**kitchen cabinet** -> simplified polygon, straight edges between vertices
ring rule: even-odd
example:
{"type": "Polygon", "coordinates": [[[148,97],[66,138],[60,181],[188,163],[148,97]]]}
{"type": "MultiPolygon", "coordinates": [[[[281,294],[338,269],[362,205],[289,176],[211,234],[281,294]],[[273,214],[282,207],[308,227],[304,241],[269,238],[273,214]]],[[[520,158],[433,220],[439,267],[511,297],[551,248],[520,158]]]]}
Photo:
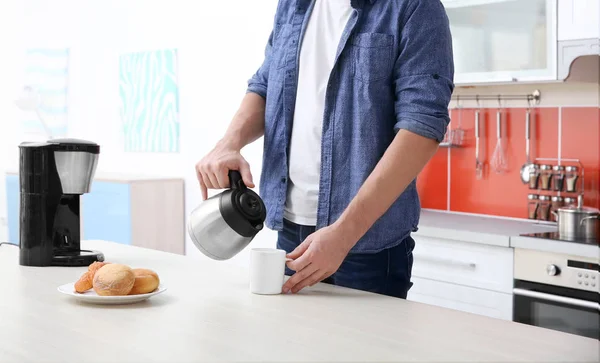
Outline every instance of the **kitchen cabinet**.
{"type": "Polygon", "coordinates": [[[557,4],[555,0],[443,0],[449,20],[453,41],[456,84],[502,83],[520,81],[548,81],[557,79],[557,4]]]}
{"type": "Polygon", "coordinates": [[[600,0],[559,0],[558,5],[558,71],[557,78],[562,81],[569,76],[573,62],[579,57],[593,55],[597,56],[600,55],[600,0]]]}
{"type": "Polygon", "coordinates": [[[431,280],[417,277],[413,277],[412,281],[414,284],[410,291],[408,300],[419,302],[442,307],[500,319],[512,321],[512,305],[513,294],[499,293],[482,289],[431,280]]]}
{"type": "Polygon", "coordinates": [[[600,0],[558,0],[558,41],[565,41],[589,39],[596,39],[600,38],[600,0]]]}
{"type": "MultiPolygon", "coordinates": [[[[90,193],[81,195],[81,239],[104,240],[180,254],[185,254],[184,179],[153,178],[125,175],[99,175],[93,181],[90,193]]],[[[7,214],[8,218],[9,241],[17,243],[19,239],[19,180],[17,174],[6,174],[7,214]]]]}
{"type": "Polygon", "coordinates": [[[512,320],[512,312],[513,264],[514,260],[512,248],[486,245],[449,239],[436,238],[413,234],[416,244],[413,254],[414,258],[412,273],[413,286],[409,292],[408,299],[502,319],[512,320]]]}
{"type": "Polygon", "coordinates": [[[132,244],[131,211],[131,185],[128,183],[109,181],[99,181],[97,180],[93,182],[90,193],[82,195],[82,218],[83,228],[82,239],[89,239],[106,240],[124,244],[132,244]]]}
{"type": "Polygon", "coordinates": [[[91,192],[83,195],[82,205],[83,239],[90,240],[105,240],[181,254],[185,252],[184,184],[183,179],[148,178],[125,175],[101,175],[93,181],[91,192]]]}

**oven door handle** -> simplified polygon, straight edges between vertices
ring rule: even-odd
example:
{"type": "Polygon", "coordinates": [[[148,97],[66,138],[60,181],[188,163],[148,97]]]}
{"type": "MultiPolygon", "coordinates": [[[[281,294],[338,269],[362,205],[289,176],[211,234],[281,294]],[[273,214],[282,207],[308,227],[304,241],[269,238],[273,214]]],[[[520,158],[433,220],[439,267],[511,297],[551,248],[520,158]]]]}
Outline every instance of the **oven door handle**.
{"type": "Polygon", "coordinates": [[[459,267],[471,269],[475,269],[477,267],[476,263],[468,261],[457,260],[453,259],[442,258],[435,256],[417,253],[413,253],[414,259],[417,260],[427,261],[427,262],[459,267]]]}
{"type": "Polygon", "coordinates": [[[600,310],[600,304],[595,302],[572,298],[555,295],[519,288],[514,288],[513,291],[514,295],[524,296],[542,300],[565,304],[583,308],[600,310]]]}

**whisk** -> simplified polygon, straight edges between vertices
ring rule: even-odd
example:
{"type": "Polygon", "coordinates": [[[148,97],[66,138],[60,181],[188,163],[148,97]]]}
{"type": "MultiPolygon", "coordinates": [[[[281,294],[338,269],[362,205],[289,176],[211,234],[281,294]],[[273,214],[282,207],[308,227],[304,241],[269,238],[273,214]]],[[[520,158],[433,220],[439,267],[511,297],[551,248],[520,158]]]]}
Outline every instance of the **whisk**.
{"type": "Polygon", "coordinates": [[[497,129],[497,143],[491,161],[491,167],[497,174],[501,174],[507,171],[507,159],[504,148],[503,144],[502,135],[502,109],[500,106],[497,111],[496,119],[497,129]]]}
{"type": "Polygon", "coordinates": [[[481,134],[480,129],[480,109],[478,103],[478,107],[475,112],[475,126],[476,146],[475,157],[476,161],[475,164],[476,178],[479,180],[483,178],[483,171],[484,165],[480,156],[480,138],[481,134]]]}

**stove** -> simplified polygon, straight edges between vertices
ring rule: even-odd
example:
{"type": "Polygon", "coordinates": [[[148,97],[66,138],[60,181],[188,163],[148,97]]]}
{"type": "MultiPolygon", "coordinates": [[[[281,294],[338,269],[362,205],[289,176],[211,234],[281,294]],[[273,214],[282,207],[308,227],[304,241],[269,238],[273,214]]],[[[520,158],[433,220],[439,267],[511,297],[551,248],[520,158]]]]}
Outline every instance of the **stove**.
{"type": "Polygon", "coordinates": [[[537,238],[551,240],[566,242],[585,244],[594,245],[600,245],[600,240],[591,238],[589,239],[571,239],[560,235],[558,231],[554,231],[550,232],[546,232],[534,233],[522,234],[519,236],[537,238]]]}

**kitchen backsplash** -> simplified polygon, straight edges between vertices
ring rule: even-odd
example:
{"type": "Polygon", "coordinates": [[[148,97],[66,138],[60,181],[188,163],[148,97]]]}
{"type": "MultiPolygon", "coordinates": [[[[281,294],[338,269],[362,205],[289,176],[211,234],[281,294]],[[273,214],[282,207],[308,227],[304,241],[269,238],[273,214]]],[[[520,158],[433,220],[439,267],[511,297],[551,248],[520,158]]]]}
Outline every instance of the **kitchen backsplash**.
{"type": "MultiPolygon", "coordinates": [[[[503,110],[504,148],[508,163],[508,170],[502,174],[496,174],[491,167],[492,157],[497,144],[496,129],[496,108],[486,108],[481,110],[481,124],[480,152],[484,162],[484,173],[482,179],[477,179],[475,164],[475,109],[471,108],[451,109],[451,129],[460,128],[464,130],[463,144],[458,147],[440,149],[419,176],[417,183],[423,208],[518,218],[527,218],[528,194],[538,192],[532,191],[520,180],[520,168],[526,162],[525,145],[525,122],[526,108],[507,108],[503,110]]],[[[531,158],[548,158],[579,159],[584,168],[584,205],[600,208],[600,109],[596,107],[540,107],[532,109],[531,158]]],[[[556,162],[537,161],[538,164],[556,164],[556,162]]],[[[556,193],[539,192],[538,194],[556,195],[556,193]]],[[[573,194],[561,193],[564,198],[573,194]]]]}

